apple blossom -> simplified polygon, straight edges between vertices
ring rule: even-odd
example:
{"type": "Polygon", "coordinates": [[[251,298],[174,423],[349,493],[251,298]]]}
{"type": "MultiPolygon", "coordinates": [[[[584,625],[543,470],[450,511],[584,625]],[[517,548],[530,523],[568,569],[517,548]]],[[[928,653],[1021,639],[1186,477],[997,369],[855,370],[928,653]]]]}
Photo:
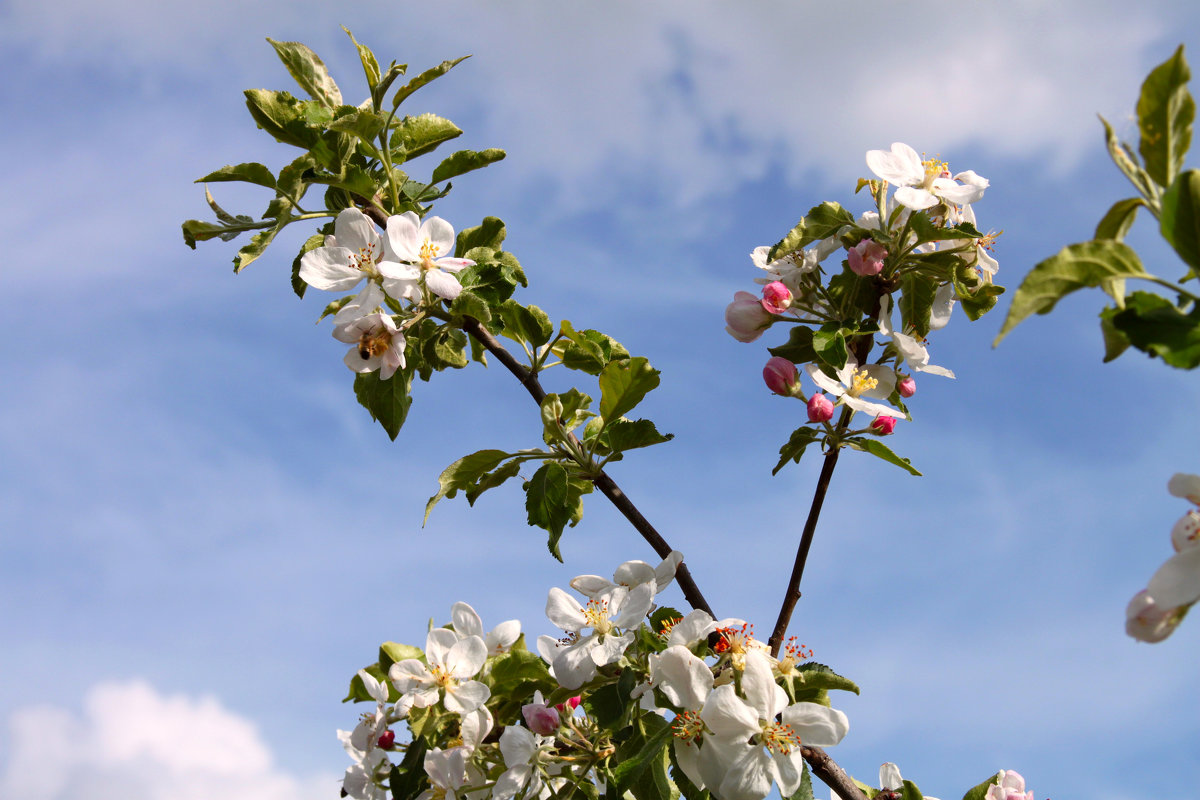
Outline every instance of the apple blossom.
{"type": "MultiPolygon", "coordinates": [[[[882,791],[897,793],[897,798],[904,790],[903,779],[900,771],[897,765],[891,762],[887,762],[880,766],[879,777],[880,787],[882,791]]],[[[923,795],[924,800],[938,800],[938,799],[928,795],[923,795]]]]}
{"type": "Polygon", "coordinates": [[[1174,608],[1160,608],[1144,589],[1133,597],[1127,607],[1126,634],[1137,640],[1149,643],[1157,643],[1170,636],[1186,614],[1186,609],[1174,608]]]}
{"type": "Polygon", "coordinates": [[[419,795],[418,800],[460,800],[469,789],[466,766],[469,754],[464,747],[456,747],[445,750],[435,747],[425,754],[423,765],[432,787],[419,795]]]}
{"type": "Polygon", "coordinates": [[[520,620],[508,620],[499,624],[492,630],[484,634],[482,620],[472,606],[460,601],[452,605],[452,616],[454,631],[462,637],[475,636],[482,638],[487,646],[488,656],[496,656],[508,652],[519,637],[521,632],[520,620]]]}
{"type": "Polygon", "coordinates": [[[415,659],[407,659],[394,663],[389,669],[389,677],[400,693],[412,696],[411,704],[421,709],[438,703],[440,690],[444,690],[444,706],[453,713],[464,715],[478,708],[491,694],[486,684],[472,679],[481,669],[487,657],[487,647],[479,636],[460,638],[454,631],[444,628],[435,628],[428,633],[426,651],[427,664],[415,659]]]}
{"type": "Polygon", "coordinates": [[[799,373],[794,363],[787,359],[779,356],[774,356],[768,360],[763,370],[763,378],[767,386],[773,393],[783,396],[792,396],[799,383],[799,373]]]}
{"type": "MultiPolygon", "coordinates": [[[[991,254],[995,241],[1003,232],[990,231],[974,241],[974,250],[967,253],[967,263],[971,264],[984,274],[984,279],[990,282],[999,268],[998,262],[991,254]]],[[[971,205],[964,205],[960,213],[961,220],[975,226],[976,218],[971,205]]]]}
{"type": "Polygon", "coordinates": [[[1192,510],[1186,514],[1174,525],[1171,533],[1172,543],[1177,552],[1196,547],[1200,547],[1200,511],[1192,510]]]}
{"type": "Polygon", "coordinates": [[[807,403],[807,407],[808,421],[816,423],[828,422],[832,418],[834,411],[834,404],[823,394],[819,392],[811,396],[807,403]]]}
{"type": "Polygon", "coordinates": [[[560,724],[559,710],[547,706],[540,691],[536,691],[532,702],[521,706],[521,714],[529,728],[535,733],[548,736],[554,734],[560,724]]]}
{"type": "Polygon", "coordinates": [[[848,250],[847,257],[849,268],[855,273],[861,276],[868,277],[876,275],[881,272],[888,254],[886,248],[869,238],[863,240],[848,250]]]}
{"type": "Polygon", "coordinates": [[[387,219],[386,234],[391,247],[399,260],[416,266],[424,280],[424,284],[433,294],[448,300],[453,300],[461,293],[462,287],[454,274],[475,263],[471,260],[452,257],[455,245],[454,228],[442,218],[435,216],[422,221],[413,211],[403,213],[387,219]]]}
{"type": "Polygon", "coordinates": [[[364,374],[379,370],[381,380],[388,380],[399,369],[405,366],[405,336],[396,326],[390,315],[382,313],[373,313],[334,327],[333,338],[352,345],[344,358],[344,363],[353,371],[364,374]]]}
{"type": "Polygon", "coordinates": [[[626,561],[617,567],[611,582],[597,575],[580,575],[572,579],[569,584],[575,590],[589,597],[596,597],[603,592],[615,586],[622,586],[632,588],[644,583],[652,584],[655,594],[661,593],[672,583],[676,571],[683,558],[682,552],[673,550],[654,568],[647,563],[639,560],[626,561]]]}
{"type": "Polygon", "coordinates": [[[836,379],[829,377],[814,364],[806,364],[804,368],[812,380],[823,390],[837,397],[839,403],[872,416],[888,415],[907,419],[907,415],[880,403],[870,402],[870,399],[883,399],[888,397],[894,388],[896,378],[895,373],[891,368],[876,364],[860,367],[851,356],[844,367],[836,372],[836,379]]]}
{"type": "Polygon", "coordinates": [[[779,281],[773,281],[764,287],[762,293],[762,303],[765,309],[774,314],[782,314],[791,306],[793,298],[792,293],[785,284],[779,281]]]}
{"type": "Polygon", "coordinates": [[[542,797],[542,763],[550,754],[554,746],[554,739],[539,735],[523,728],[511,725],[506,727],[500,738],[499,745],[507,770],[498,778],[491,796],[497,800],[507,800],[528,786],[527,797],[542,797]]]}
{"type": "Polygon", "coordinates": [[[935,159],[922,160],[913,148],[903,143],[897,142],[892,144],[890,151],[871,150],[866,153],[866,163],[874,174],[897,187],[894,194],[895,201],[912,210],[930,209],[942,202],[963,206],[980,200],[989,182],[972,171],[960,173],[952,178],[946,164],[935,159]]]}
{"type": "Polygon", "coordinates": [[[377,232],[373,223],[359,209],[351,207],[341,210],[334,221],[334,235],[327,237],[325,245],[305,253],[301,258],[299,277],[308,285],[324,291],[350,291],[366,278],[367,286],[335,316],[334,323],[344,323],[355,317],[374,311],[383,301],[383,293],[379,286],[385,280],[401,280],[411,271],[401,264],[386,240],[377,232]]]}
{"type": "Polygon", "coordinates": [[[553,672],[560,685],[569,689],[577,689],[594,676],[598,667],[610,664],[619,659],[634,638],[636,625],[648,612],[653,602],[654,588],[653,583],[642,583],[631,589],[621,586],[615,586],[600,593],[582,606],[563,590],[556,587],[550,590],[546,606],[546,613],[551,622],[574,638],[569,644],[559,646],[553,657],[553,672]],[[591,632],[585,635],[583,631],[590,628],[591,632]]]}
{"type": "Polygon", "coordinates": [[[894,330],[891,323],[891,296],[885,295],[881,300],[878,322],[881,335],[889,338],[904,362],[915,371],[954,378],[954,373],[949,369],[929,363],[929,356],[927,348],[920,340],[894,330]]]}
{"type": "Polygon", "coordinates": [[[1034,800],[1034,795],[1032,791],[1026,791],[1024,778],[1018,773],[1012,770],[1001,770],[997,776],[998,783],[989,787],[983,800],[1034,800]]]}
{"type": "Polygon", "coordinates": [[[1187,499],[1194,504],[1200,506],[1200,475],[1177,473],[1168,481],[1168,490],[1171,495],[1187,499]]]}
{"type": "Polygon", "coordinates": [[[734,294],[734,299],[725,309],[726,331],[737,340],[743,342],[752,342],[759,338],[764,330],[772,325],[773,319],[771,314],[765,307],[761,300],[748,292],[739,291],[734,294]]]}

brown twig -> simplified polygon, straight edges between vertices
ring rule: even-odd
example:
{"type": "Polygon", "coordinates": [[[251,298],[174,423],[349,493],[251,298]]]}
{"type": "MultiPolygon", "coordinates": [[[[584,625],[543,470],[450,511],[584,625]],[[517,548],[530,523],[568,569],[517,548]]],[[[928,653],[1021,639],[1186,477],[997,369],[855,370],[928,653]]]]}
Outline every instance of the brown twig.
{"type": "Polygon", "coordinates": [[[843,800],[867,800],[866,795],[847,774],[822,748],[806,745],[801,747],[801,753],[815,775],[832,789],[843,800]]]}
{"type": "MultiPolygon", "coordinates": [[[[592,480],[597,489],[608,498],[660,557],[666,558],[673,549],[606,472],[602,471],[592,480]]],[[[462,329],[472,336],[517,378],[539,406],[546,394],[535,373],[520,364],[506,348],[476,319],[464,316],[462,329]]],[[[686,599],[693,608],[703,610],[711,615],[715,615],[691,575],[685,564],[681,563],[677,568],[675,576],[686,599]]]]}

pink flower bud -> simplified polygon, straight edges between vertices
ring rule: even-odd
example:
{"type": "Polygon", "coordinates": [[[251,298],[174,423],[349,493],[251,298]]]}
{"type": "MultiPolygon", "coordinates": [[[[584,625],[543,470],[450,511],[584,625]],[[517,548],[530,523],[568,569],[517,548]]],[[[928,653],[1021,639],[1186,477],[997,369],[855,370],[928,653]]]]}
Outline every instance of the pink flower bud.
{"type": "Polygon", "coordinates": [[[915,394],[916,388],[915,379],[911,376],[905,376],[897,382],[896,387],[899,394],[905,398],[910,398],[915,394]]]}
{"type": "Polygon", "coordinates": [[[558,730],[560,722],[559,712],[553,708],[548,707],[543,703],[530,703],[522,706],[522,716],[531,731],[541,735],[552,735],[558,730]]]}
{"type": "Polygon", "coordinates": [[[873,276],[880,273],[884,265],[884,261],[888,254],[886,248],[869,238],[863,240],[848,251],[847,257],[849,266],[854,273],[863,276],[873,276]]]}
{"type": "Polygon", "coordinates": [[[394,747],[395,735],[394,731],[387,729],[378,737],[377,744],[381,749],[390,750],[394,747]]]}
{"type": "Polygon", "coordinates": [[[568,710],[573,713],[578,707],[581,701],[581,696],[576,695],[570,698],[562,703],[556,704],[555,707],[559,712],[566,713],[568,710]]]}
{"type": "Polygon", "coordinates": [[[809,400],[807,404],[808,416],[809,421],[814,423],[823,422],[827,422],[832,418],[834,411],[834,406],[827,396],[822,393],[816,393],[809,400]]]}
{"type": "Polygon", "coordinates": [[[791,396],[799,381],[799,375],[796,366],[786,358],[775,356],[768,360],[763,370],[763,378],[767,386],[773,393],[783,396],[791,396]]]}
{"type": "Polygon", "coordinates": [[[896,419],[890,416],[884,415],[879,415],[870,425],[871,430],[879,435],[884,436],[892,434],[896,424],[896,419]]]}
{"type": "Polygon", "coordinates": [[[740,291],[735,293],[734,299],[725,310],[726,331],[737,340],[743,342],[751,342],[757,339],[765,329],[772,324],[772,316],[764,307],[761,300],[748,292],[740,291]]]}
{"type": "Polygon", "coordinates": [[[774,314],[781,314],[789,308],[792,302],[793,295],[786,285],[779,281],[774,281],[764,287],[762,295],[762,304],[765,310],[774,314]]]}

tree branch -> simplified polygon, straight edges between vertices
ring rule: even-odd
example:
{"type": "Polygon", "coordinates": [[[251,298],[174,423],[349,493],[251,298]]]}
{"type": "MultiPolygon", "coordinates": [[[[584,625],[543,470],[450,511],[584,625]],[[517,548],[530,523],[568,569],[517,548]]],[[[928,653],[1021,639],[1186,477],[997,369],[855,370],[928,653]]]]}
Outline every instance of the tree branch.
{"type": "MultiPolygon", "coordinates": [[[[602,471],[592,480],[597,489],[608,498],[660,557],[666,558],[672,550],[670,546],[606,472],[602,471]]],[[[509,351],[476,319],[464,316],[462,326],[464,331],[471,335],[517,378],[534,400],[540,405],[546,394],[536,375],[517,361],[509,351]]],[[[693,608],[702,610],[716,617],[690,573],[685,563],[680,563],[674,575],[686,599],[693,608]]]]}
{"type": "Polygon", "coordinates": [[[866,794],[861,790],[847,774],[822,748],[804,745],[801,749],[801,753],[815,775],[832,789],[843,800],[867,800],[866,794]]]}

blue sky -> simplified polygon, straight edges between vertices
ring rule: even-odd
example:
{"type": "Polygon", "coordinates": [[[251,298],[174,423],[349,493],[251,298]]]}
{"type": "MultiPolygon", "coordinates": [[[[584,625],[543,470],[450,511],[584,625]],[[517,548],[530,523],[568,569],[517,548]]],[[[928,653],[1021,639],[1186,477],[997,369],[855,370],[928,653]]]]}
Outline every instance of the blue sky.
{"type": "MultiPolygon", "coordinates": [[[[422,530],[420,513],[442,467],[476,448],[533,446],[541,433],[536,411],[508,374],[476,367],[419,385],[408,426],[393,444],[354,401],[340,346],[315,321],[325,297],[294,298],[287,271],[304,232],[291,232],[239,277],[229,270],[235,244],[182,245],[178,222],[207,214],[196,178],[229,162],[285,163],[293,154],[255,129],[242,104],[243,88],[292,88],[264,37],[305,42],[322,54],[349,99],[363,94],[346,24],[385,61],[394,57],[419,69],[467,52],[475,56],[409,102],[464,127],[461,147],[504,147],[507,160],[460,180],[437,212],[460,228],[500,215],[532,283],[519,297],[579,326],[600,327],[662,370],[662,385],[640,410],[676,439],[616,464],[611,473],[686,558],[716,610],[771,627],[817,471],[816,459],[770,477],[777,451],[804,409],[767,393],[759,378],[768,340],[740,345],[723,332],[722,310],[736,290],[753,289],[749,250],[778,240],[812,204],[828,199],[862,210],[852,191],[867,150],[903,141],[992,180],[978,211],[981,227],[1001,229],[998,281],[1013,288],[1031,265],[1090,232],[1110,203],[1129,194],[1104,154],[1098,112],[1128,138],[1139,81],[1181,41],[1197,54],[1197,11],[1182,3],[852,3],[826,11],[798,4],[610,3],[601,8],[519,3],[206,4],[204,14],[177,3],[8,2],[0,6],[6,165],[0,233],[10,252],[0,270],[0,613],[0,798],[333,798],[346,760],[333,731],[353,725],[355,709],[338,704],[349,678],[389,639],[421,644],[428,619],[444,623],[455,600],[472,602],[488,625],[517,616],[531,635],[550,631],[543,612],[547,588],[652,553],[600,498],[588,498],[584,522],[564,537],[565,566],[551,561],[515,487],[440,505],[422,530]]],[[[1123,635],[1124,605],[1169,554],[1169,527],[1187,508],[1164,490],[1172,472],[1197,472],[1194,378],[1132,353],[1102,365],[1096,296],[1075,296],[991,348],[1004,308],[972,325],[960,313],[930,344],[958,380],[925,377],[892,444],[926,473],[920,479],[849,453],[835,474],[792,632],[864,691],[841,701],[852,730],[833,755],[864,781],[891,760],[928,793],[950,799],[1000,767],[1022,771],[1039,798],[1188,799],[1197,781],[1200,631],[1193,620],[1162,645],[1138,645],[1123,635]]],[[[1142,221],[1133,240],[1153,270],[1171,278],[1182,270],[1142,221]]],[[[212,187],[226,209],[257,214],[268,198],[226,184],[212,187]]]]}

